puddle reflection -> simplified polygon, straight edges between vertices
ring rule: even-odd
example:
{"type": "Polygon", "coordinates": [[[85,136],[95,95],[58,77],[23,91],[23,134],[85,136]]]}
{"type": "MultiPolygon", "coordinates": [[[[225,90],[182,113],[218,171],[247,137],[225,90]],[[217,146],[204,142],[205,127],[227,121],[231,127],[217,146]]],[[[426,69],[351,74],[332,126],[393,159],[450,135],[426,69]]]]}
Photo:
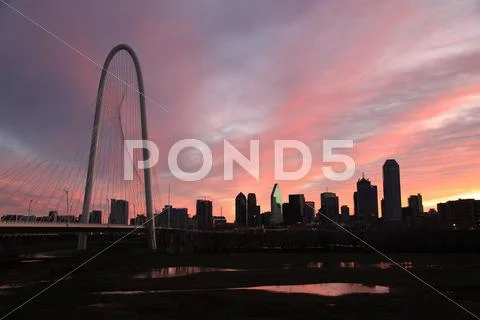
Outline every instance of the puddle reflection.
{"type": "Polygon", "coordinates": [[[177,266],[175,267],[171,267],[152,269],[146,272],[139,273],[133,276],[133,278],[138,279],[151,279],[166,278],[186,276],[191,274],[209,272],[235,272],[242,271],[238,269],[222,268],[211,267],[199,266],[177,266]]]}
{"type": "Polygon", "coordinates": [[[270,286],[261,286],[218,289],[197,289],[175,290],[147,290],[113,291],[106,291],[94,293],[101,295],[133,295],[150,294],[173,293],[202,292],[211,291],[240,290],[254,290],[278,293],[286,293],[288,294],[297,293],[333,297],[355,294],[387,294],[390,292],[390,288],[386,286],[360,284],[356,283],[320,283],[318,284],[284,285],[270,286]]]}
{"type": "MultiPolygon", "coordinates": [[[[370,268],[373,269],[386,270],[395,267],[395,264],[386,261],[382,261],[378,263],[370,264],[361,264],[356,261],[343,261],[338,264],[338,268],[343,269],[366,269],[370,268]]],[[[324,262],[309,262],[306,267],[312,269],[320,269],[332,267],[330,265],[324,262]]],[[[404,268],[407,269],[412,269],[415,267],[419,267],[418,265],[414,266],[413,262],[409,261],[406,261],[398,263],[404,268]]],[[[430,268],[440,268],[439,265],[430,264],[423,267],[430,268]]]]}
{"type": "Polygon", "coordinates": [[[299,293],[324,296],[334,297],[352,294],[388,294],[390,291],[390,287],[374,285],[373,286],[353,283],[321,283],[319,284],[289,285],[269,286],[260,286],[244,288],[237,288],[234,290],[257,290],[278,293],[299,293]]]}

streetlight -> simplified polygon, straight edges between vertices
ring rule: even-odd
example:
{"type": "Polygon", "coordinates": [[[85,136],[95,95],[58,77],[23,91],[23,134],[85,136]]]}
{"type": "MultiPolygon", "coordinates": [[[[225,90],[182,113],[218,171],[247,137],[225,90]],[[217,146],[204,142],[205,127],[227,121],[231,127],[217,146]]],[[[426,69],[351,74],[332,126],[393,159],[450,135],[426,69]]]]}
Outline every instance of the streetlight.
{"type": "Polygon", "coordinates": [[[67,213],[66,211],[67,216],[67,220],[68,220],[69,212],[69,191],[66,189],[64,190],[66,194],[66,203],[67,213]]]}
{"type": "Polygon", "coordinates": [[[34,199],[30,199],[29,204],[28,211],[27,222],[31,221],[30,220],[31,211],[31,207],[33,200],[34,199]]]}

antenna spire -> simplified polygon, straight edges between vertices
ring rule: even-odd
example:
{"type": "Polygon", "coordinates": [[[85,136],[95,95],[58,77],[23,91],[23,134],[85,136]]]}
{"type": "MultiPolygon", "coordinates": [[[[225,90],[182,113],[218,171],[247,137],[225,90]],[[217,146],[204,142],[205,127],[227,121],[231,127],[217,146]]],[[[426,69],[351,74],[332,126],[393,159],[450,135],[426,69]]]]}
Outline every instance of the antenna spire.
{"type": "Polygon", "coordinates": [[[168,184],[168,205],[171,205],[170,198],[171,193],[170,184],[168,184]]]}

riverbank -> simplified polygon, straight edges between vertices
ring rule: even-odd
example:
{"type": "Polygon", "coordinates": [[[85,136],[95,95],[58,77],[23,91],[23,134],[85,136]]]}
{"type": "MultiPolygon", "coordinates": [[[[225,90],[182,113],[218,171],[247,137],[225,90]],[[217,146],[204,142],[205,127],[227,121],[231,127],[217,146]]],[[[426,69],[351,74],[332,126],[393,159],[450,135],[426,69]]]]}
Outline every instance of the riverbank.
{"type": "MultiPolygon", "coordinates": [[[[12,319],[29,319],[45,314],[50,319],[64,318],[77,319],[159,319],[223,318],[240,319],[305,319],[317,316],[326,319],[368,318],[375,319],[423,319],[427,318],[446,319],[468,319],[472,317],[381,256],[362,253],[297,253],[197,254],[171,255],[154,253],[134,247],[120,246],[99,256],[12,315],[12,319]],[[329,290],[347,293],[331,297],[321,289],[320,295],[309,293],[276,293],[259,290],[230,290],[257,286],[315,284],[330,284],[329,290]],[[389,293],[377,294],[348,292],[352,286],[347,284],[362,285],[366,288],[387,287],[389,293]]],[[[480,257],[475,254],[395,254],[393,259],[472,311],[480,312],[480,257]]],[[[82,254],[64,250],[21,257],[1,266],[1,312],[5,313],[46,287],[94,254],[93,250],[82,254]]]]}

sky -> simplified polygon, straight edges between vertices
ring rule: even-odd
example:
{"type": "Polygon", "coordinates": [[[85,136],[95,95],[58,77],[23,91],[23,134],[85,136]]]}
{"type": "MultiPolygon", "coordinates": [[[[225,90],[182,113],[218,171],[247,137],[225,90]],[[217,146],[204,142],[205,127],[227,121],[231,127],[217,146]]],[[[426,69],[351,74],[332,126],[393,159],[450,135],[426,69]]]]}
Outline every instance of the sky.
{"type": "MultiPolygon", "coordinates": [[[[111,48],[120,43],[129,44],[138,55],[144,77],[150,138],[160,149],[160,162],[154,167],[155,184],[154,202],[156,209],[166,203],[169,184],[172,205],[189,208],[189,215],[195,214],[195,200],[205,197],[213,201],[215,216],[222,211],[229,221],[234,220],[234,199],[237,193],[255,192],[263,211],[270,211],[270,193],[274,183],[278,182],[284,199],[294,193],[302,193],[318,207],[321,191],[337,192],[341,204],[352,206],[356,181],[363,174],[379,187],[379,199],[383,196],[381,166],[388,157],[400,163],[403,206],[409,195],[422,193],[426,209],[448,199],[480,197],[480,4],[474,0],[334,0],[300,1],[266,0],[258,1],[208,0],[139,2],[125,1],[9,1],[24,17],[0,2],[0,172],[6,172],[22,159],[33,155],[53,159],[77,159],[73,155],[87,155],[101,65],[111,48]],[[213,169],[207,177],[197,182],[184,182],[171,175],[167,163],[168,152],[175,142],[187,138],[200,139],[209,146],[213,154],[213,169]],[[306,144],[312,152],[313,164],[309,173],[299,181],[274,181],[273,171],[273,140],[296,139],[306,144]],[[321,168],[327,166],[322,157],[322,141],[326,139],[353,139],[355,148],[343,152],[356,160],[356,171],[351,179],[339,182],[326,180],[321,168]],[[260,139],[260,177],[258,181],[239,167],[235,168],[233,181],[223,181],[223,142],[225,138],[247,156],[249,140],[260,139]]],[[[2,211],[24,210],[29,197],[17,196],[22,187],[2,181],[2,211]]],[[[187,170],[196,170],[202,162],[196,151],[181,153],[179,163],[187,170]]],[[[285,166],[293,170],[302,160],[290,153],[285,166]]],[[[81,199],[81,191],[70,196],[81,199]]]]}

